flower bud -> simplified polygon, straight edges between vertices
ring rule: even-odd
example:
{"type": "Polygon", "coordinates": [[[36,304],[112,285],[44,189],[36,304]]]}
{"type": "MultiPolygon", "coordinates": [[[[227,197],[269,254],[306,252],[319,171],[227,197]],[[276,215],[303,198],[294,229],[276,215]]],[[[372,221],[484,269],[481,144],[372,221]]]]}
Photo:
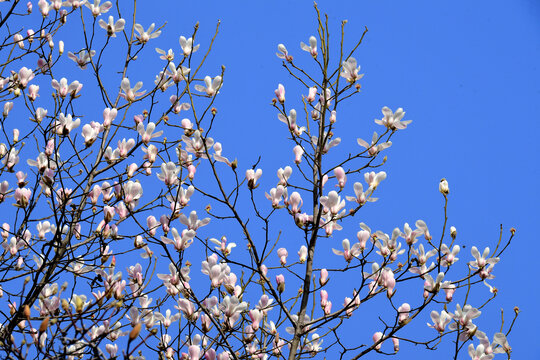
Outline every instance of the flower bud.
{"type": "Polygon", "coordinates": [[[276,276],[276,280],[278,287],[278,291],[280,294],[284,292],[285,288],[285,282],[284,275],[281,274],[276,276]]]}
{"type": "Polygon", "coordinates": [[[453,226],[451,226],[450,230],[450,234],[452,238],[453,239],[455,240],[457,235],[457,231],[455,227],[453,226]]]}
{"type": "Polygon", "coordinates": [[[441,179],[439,186],[439,191],[445,196],[449,194],[449,186],[447,181],[444,177],[443,179],[441,179]]]}
{"type": "Polygon", "coordinates": [[[137,338],[141,330],[142,325],[141,324],[140,322],[134,326],[129,335],[129,342],[133,341],[136,337],[137,338]]]}
{"type": "Polygon", "coordinates": [[[45,317],[47,318],[44,318],[40,325],[39,329],[39,333],[42,333],[46,331],[48,327],[50,318],[49,317],[45,317]]]}
{"type": "Polygon", "coordinates": [[[329,279],[328,277],[328,273],[327,269],[321,269],[320,274],[319,284],[322,286],[323,286],[328,283],[329,279]]]}
{"type": "Polygon", "coordinates": [[[58,44],[59,55],[60,54],[61,56],[64,52],[64,43],[61,39],[58,44]]]}

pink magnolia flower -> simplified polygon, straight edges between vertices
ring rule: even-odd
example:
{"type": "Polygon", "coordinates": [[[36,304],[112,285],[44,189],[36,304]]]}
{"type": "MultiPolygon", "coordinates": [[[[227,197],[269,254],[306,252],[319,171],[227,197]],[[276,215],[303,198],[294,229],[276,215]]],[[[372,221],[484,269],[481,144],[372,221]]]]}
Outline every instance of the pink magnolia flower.
{"type": "Polygon", "coordinates": [[[361,254],[361,250],[359,244],[355,243],[351,249],[350,243],[348,239],[345,239],[342,241],[343,251],[332,249],[333,253],[340,256],[343,256],[346,261],[349,262],[354,258],[361,254]]]}
{"type": "Polygon", "coordinates": [[[124,183],[123,188],[124,201],[128,208],[132,209],[137,205],[140,198],[142,197],[143,191],[141,184],[138,182],[129,181],[126,183],[124,183]]]}
{"type": "Polygon", "coordinates": [[[287,249],[283,248],[281,248],[277,250],[278,258],[279,256],[280,260],[281,265],[286,265],[288,253],[287,249]]]}
{"type": "Polygon", "coordinates": [[[187,79],[189,72],[190,74],[190,69],[182,65],[176,66],[173,62],[169,63],[168,70],[166,70],[165,75],[169,76],[173,81],[173,82],[177,84],[182,81],[187,79]]]}
{"type": "Polygon", "coordinates": [[[383,107],[382,112],[384,116],[382,120],[375,119],[375,123],[382,125],[393,131],[400,129],[405,129],[408,124],[412,122],[411,120],[401,121],[404,117],[405,113],[402,108],[398,108],[394,114],[392,110],[387,107],[383,107]]]}
{"type": "Polygon", "coordinates": [[[450,250],[446,244],[442,244],[440,250],[445,256],[443,260],[442,264],[446,266],[449,266],[453,264],[457,261],[460,259],[455,256],[459,253],[460,249],[460,245],[454,245],[451,251],[450,250]]]}
{"type": "Polygon", "coordinates": [[[297,213],[301,212],[301,207],[303,203],[301,196],[298,192],[293,192],[290,196],[289,200],[289,204],[291,207],[290,211],[293,213],[297,213]]]}
{"type": "Polygon", "coordinates": [[[67,79],[62,77],[59,83],[56,79],[51,80],[51,85],[57,92],[60,97],[64,98],[69,94],[73,97],[77,94],[79,93],[83,86],[82,84],[75,80],[70,84],[68,86],[67,79]]]}
{"type": "Polygon", "coordinates": [[[477,248],[474,245],[471,249],[471,253],[475,259],[475,261],[470,261],[469,264],[472,267],[477,269],[481,269],[485,267],[486,265],[491,264],[489,265],[494,265],[499,262],[499,258],[486,258],[488,257],[490,252],[490,248],[486,247],[481,255],[477,248]]]}
{"type": "Polygon", "coordinates": [[[166,52],[163,50],[159,48],[155,48],[155,50],[159,55],[160,53],[160,59],[169,61],[173,61],[174,59],[174,53],[172,49],[170,49],[166,52]]]}
{"type": "Polygon", "coordinates": [[[22,208],[26,207],[29,203],[30,198],[32,194],[31,190],[27,188],[16,188],[14,197],[17,203],[17,206],[22,208]]]}
{"type": "Polygon", "coordinates": [[[278,187],[270,189],[270,194],[266,193],[265,194],[265,195],[267,199],[272,201],[272,205],[275,209],[280,207],[280,203],[282,199],[287,197],[287,190],[281,185],[276,186],[278,187]]]}
{"type": "Polygon", "coordinates": [[[278,287],[278,291],[281,293],[283,293],[285,289],[285,279],[283,274],[280,274],[276,276],[276,282],[278,287]]]}
{"type": "Polygon", "coordinates": [[[248,182],[248,186],[250,189],[254,189],[259,186],[257,185],[256,184],[257,180],[262,176],[262,170],[257,168],[256,172],[254,169],[249,169],[247,170],[246,171],[246,179],[248,182]]]}
{"type": "Polygon", "coordinates": [[[198,219],[196,211],[191,211],[188,219],[187,215],[181,214],[180,213],[179,220],[181,224],[186,225],[189,230],[195,230],[195,231],[199,228],[203,226],[205,226],[210,222],[210,218],[205,218],[201,220],[198,219]]]}
{"type": "Polygon", "coordinates": [[[372,172],[365,173],[364,176],[366,183],[368,183],[370,191],[371,190],[372,191],[376,189],[381,181],[382,181],[386,178],[387,174],[383,171],[376,173],[372,171],[372,172]]]}
{"type": "Polygon", "coordinates": [[[282,113],[278,114],[278,119],[282,122],[286,124],[291,132],[298,136],[302,135],[302,133],[307,129],[304,127],[298,127],[297,122],[296,124],[297,114],[295,109],[291,109],[289,112],[289,116],[285,117],[282,113]]]}
{"type": "Polygon", "coordinates": [[[172,236],[173,234],[173,239],[170,239],[164,236],[161,236],[161,241],[166,244],[172,244],[177,251],[182,251],[186,249],[191,245],[196,234],[197,233],[193,230],[184,229],[180,235],[174,226],[171,230],[172,236]]]}
{"type": "Polygon", "coordinates": [[[107,1],[100,5],[100,0],[94,0],[92,4],[90,1],[88,1],[84,3],[86,7],[88,7],[91,11],[93,16],[96,17],[104,13],[108,12],[111,7],[112,7],[112,3],[109,1],[107,1]]]}
{"type": "Polygon", "coordinates": [[[375,347],[376,350],[380,350],[383,342],[384,341],[384,337],[382,332],[375,332],[373,335],[373,340],[374,344],[378,344],[375,347]]]}
{"type": "Polygon", "coordinates": [[[301,145],[297,145],[293,148],[293,152],[295,156],[295,162],[297,165],[301,163],[303,154],[304,154],[304,150],[301,145]]]}
{"type": "MultiPolygon", "coordinates": [[[[29,69],[25,67],[23,67],[19,70],[18,75],[18,82],[20,87],[25,88],[26,88],[28,84],[35,76],[32,69],[29,69]]],[[[38,88],[39,90],[39,85],[38,88]]]]}
{"type": "Polygon", "coordinates": [[[304,245],[303,244],[300,248],[299,252],[298,250],[299,259],[300,263],[305,263],[305,262],[307,259],[307,255],[308,255],[307,251],[307,247],[304,245]]]}
{"type": "Polygon", "coordinates": [[[401,324],[406,322],[409,317],[409,313],[411,309],[410,305],[407,303],[403,303],[398,309],[398,315],[399,313],[398,320],[400,324],[401,324]]]}
{"type": "Polygon", "coordinates": [[[508,341],[504,333],[499,332],[499,333],[494,334],[494,343],[500,347],[495,348],[493,352],[496,353],[505,353],[510,354],[512,349],[508,342],[508,341]]]}
{"type": "Polygon", "coordinates": [[[220,76],[216,76],[213,80],[210,76],[206,76],[204,79],[205,86],[204,86],[197,84],[195,85],[195,89],[200,92],[206,93],[207,97],[211,97],[217,94],[219,89],[222,87],[222,77],[220,76]]]}
{"type": "Polygon", "coordinates": [[[213,148],[215,152],[214,157],[215,161],[222,162],[232,167],[233,166],[229,159],[223,156],[222,155],[222,146],[220,142],[216,142],[213,147],[213,148]]]}
{"type": "Polygon", "coordinates": [[[340,211],[344,208],[346,204],[345,200],[342,200],[336,191],[330,191],[327,196],[323,196],[320,198],[320,202],[324,207],[324,212],[330,212],[334,216],[338,215],[340,211]]]}
{"type": "Polygon", "coordinates": [[[12,237],[8,243],[7,241],[3,243],[2,244],[3,249],[8,252],[13,256],[14,256],[19,252],[17,251],[25,246],[25,241],[21,239],[18,239],[14,237],[12,237]]]}
{"type": "Polygon", "coordinates": [[[18,45],[20,47],[18,48],[24,49],[24,46],[23,37],[20,33],[16,33],[13,37],[14,43],[18,45]]]}
{"type": "Polygon", "coordinates": [[[175,163],[171,162],[167,162],[169,163],[162,163],[161,168],[161,173],[157,174],[158,179],[159,179],[164,182],[166,186],[175,185],[179,183],[178,175],[180,171],[180,167],[177,167],[175,163]]]}
{"type": "Polygon", "coordinates": [[[327,284],[329,280],[328,276],[328,272],[327,269],[321,269],[320,273],[319,284],[322,286],[326,285],[326,282],[327,284]]]}
{"type": "Polygon", "coordinates": [[[174,213],[178,213],[180,209],[188,205],[189,201],[195,190],[195,189],[191,184],[186,190],[179,185],[177,188],[177,194],[175,197],[171,195],[166,196],[167,200],[169,200],[171,209],[174,213]]]}
{"type": "Polygon", "coordinates": [[[200,45],[197,45],[193,46],[193,40],[191,37],[187,39],[183,36],[179,36],[179,43],[184,55],[184,56],[188,56],[199,49],[200,45]]]}
{"type": "Polygon", "coordinates": [[[277,89],[274,91],[277,98],[280,103],[283,104],[285,101],[285,89],[283,85],[281,84],[279,84],[277,89]]]}
{"type": "Polygon", "coordinates": [[[350,56],[347,60],[342,63],[342,70],[340,74],[340,76],[346,79],[349,83],[353,83],[360,79],[365,75],[363,74],[359,74],[360,68],[362,67],[358,66],[357,68],[357,62],[355,58],[350,56]]]}
{"type": "Polygon", "coordinates": [[[433,328],[439,332],[439,333],[443,333],[444,332],[447,325],[452,321],[452,317],[444,310],[443,309],[440,313],[440,314],[436,311],[432,311],[430,315],[431,318],[433,322],[433,324],[426,324],[430,327],[433,328]]]}
{"type": "Polygon", "coordinates": [[[80,124],[80,120],[78,117],[76,120],[72,120],[72,116],[71,114],[65,115],[61,112],[55,122],[55,132],[60,135],[69,135],[69,134],[73,129],[78,127],[80,124]]]}
{"type": "Polygon", "coordinates": [[[341,138],[336,138],[329,141],[327,141],[331,138],[328,136],[327,132],[324,132],[322,139],[324,139],[324,144],[319,144],[319,138],[316,136],[312,136],[311,141],[312,139],[312,143],[316,146],[318,146],[322,145],[322,152],[323,154],[327,154],[329,150],[333,147],[338,146],[341,142],[341,138]]]}
{"type": "Polygon", "coordinates": [[[277,176],[279,180],[279,184],[285,186],[287,186],[288,179],[289,179],[292,173],[292,169],[290,166],[286,166],[283,170],[283,168],[278,169],[277,172],[277,176]]]}
{"type": "Polygon", "coordinates": [[[388,148],[392,145],[392,141],[385,142],[381,144],[376,144],[379,140],[379,138],[377,132],[374,132],[372,139],[371,144],[369,144],[365,141],[363,139],[359,138],[357,140],[358,145],[359,145],[367,149],[368,153],[371,157],[376,155],[383,150],[388,148]]]}
{"type": "Polygon", "coordinates": [[[109,16],[108,21],[109,22],[106,22],[102,19],[99,20],[99,23],[100,27],[106,30],[109,37],[116,37],[116,32],[120,32],[124,30],[125,23],[125,19],[120,19],[115,22],[113,16],[109,16]]]}
{"type": "Polygon", "coordinates": [[[40,86],[36,85],[33,84],[29,86],[28,91],[28,97],[31,102],[35,101],[39,95],[40,94],[38,94],[40,86]]]}
{"type": "Polygon", "coordinates": [[[276,53],[277,57],[286,61],[291,62],[292,62],[293,58],[292,56],[288,54],[288,52],[286,48],[283,44],[278,44],[278,51],[280,51],[276,53]]]}
{"type": "Polygon", "coordinates": [[[317,57],[317,39],[313,36],[312,35],[309,39],[309,45],[306,45],[306,44],[302,42],[300,43],[301,49],[308,52],[315,58],[317,57]]]}
{"type": "Polygon", "coordinates": [[[9,113],[13,108],[13,102],[5,102],[3,108],[3,116],[6,117],[7,117],[9,113]]]}
{"type": "Polygon", "coordinates": [[[340,189],[343,189],[345,186],[347,179],[346,174],[343,168],[342,167],[338,167],[334,169],[334,174],[336,178],[338,181],[338,185],[340,189]]]}
{"type": "Polygon", "coordinates": [[[82,50],[81,50],[77,53],[68,52],[68,58],[74,61],[80,69],[84,70],[90,62],[92,57],[95,55],[96,51],[91,49],[89,53],[88,51],[84,49],[82,50]]]}
{"type": "Polygon", "coordinates": [[[249,311],[249,316],[252,322],[251,326],[253,330],[253,331],[257,331],[259,329],[260,323],[263,319],[264,313],[261,311],[257,309],[253,309],[249,311]]]}
{"type": "Polygon", "coordinates": [[[135,101],[135,98],[144,95],[146,91],[145,90],[141,91],[138,91],[142,88],[143,84],[141,81],[137,82],[133,88],[130,87],[130,81],[128,78],[124,78],[121,83],[121,90],[124,91],[120,93],[120,96],[126,100],[126,101],[131,102],[135,101]]]}
{"type": "Polygon", "coordinates": [[[137,36],[136,36],[140,43],[144,44],[148,42],[151,39],[157,38],[161,33],[161,30],[153,31],[155,27],[155,26],[154,22],[149,26],[148,30],[144,31],[144,28],[139,24],[135,24],[133,29],[137,32],[137,36]]]}
{"type": "Polygon", "coordinates": [[[309,88],[308,96],[306,97],[306,101],[308,101],[310,103],[314,101],[317,94],[317,87],[315,86],[309,88]]]}
{"type": "Polygon", "coordinates": [[[469,304],[464,305],[462,309],[459,304],[456,304],[456,311],[451,316],[456,322],[453,323],[448,327],[452,330],[457,330],[458,326],[465,327],[472,325],[472,320],[477,318],[481,315],[481,311],[473,307],[469,304]]]}
{"type": "Polygon", "coordinates": [[[456,286],[449,281],[446,281],[441,284],[441,289],[443,289],[445,293],[447,302],[448,301],[452,301],[453,295],[456,289],[456,286]]]}
{"type": "Polygon", "coordinates": [[[210,241],[217,245],[219,245],[215,247],[216,250],[220,250],[222,252],[223,256],[227,256],[231,254],[232,249],[236,247],[236,243],[228,243],[227,245],[227,238],[224,236],[222,236],[220,241],[214,238],[211,238],[210,241]]]}

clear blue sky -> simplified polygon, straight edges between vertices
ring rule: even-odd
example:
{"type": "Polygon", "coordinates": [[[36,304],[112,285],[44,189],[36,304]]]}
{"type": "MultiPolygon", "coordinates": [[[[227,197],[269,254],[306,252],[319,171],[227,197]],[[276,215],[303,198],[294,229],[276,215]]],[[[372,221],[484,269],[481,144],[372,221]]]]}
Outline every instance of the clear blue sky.
{"type": "MultiPolygon", "coordinates": [[[[516,304],[523,311],[510,338],[514,359],[540,359],[540,352],[533,341],[540,319],[538,309],[540,292],[534,279],[538,272],[534,255],[538,241],[540,150],[538,139],[540,117],[535,107],[540,101],[540,3],[530,0],[513,1],[319,1],[321,11],[328,13],[334,38],[338,38],[339,21],[350,20],[345,31],[350,43],[358,37],[367,25],[369,31],[356,57],[366,75],[362,81],[362,94],[347,106],[348,112],[339,116],[340,126],[356,130],[339,134],[345,144],[354,145],[356,137],[370,138],[382,106],[403,107],[412,121],[411,127],[394,138],[386,169],[388,175],[379,194],[381,199],[369,212],[360,217],[375,228],[388,229],[422,218],[435,229],[441,229],[442,203],[436,186],[443,176],[450,182],[449,222],[458,228],[460,242],[468,246],[460,253],[462,259],[470,259],[470,245],[483,247],[496,242],[501,223],[506,237],[511,226],[517,229],[516,238],[501,262],[496,265],[493,284],[501,290],[481,323],[495,330],[500,322],[499,309],[504,308],[507,322],[516,304]]],[[[226,66],[226,81],[218,104],[222,121],[217,125],[224,135],[220,140],[228,153],[237,154],[241,164],[247,167],[256,161],[256,153],[263,152],[264,174],[271,178],[266,189],[275,181],[275,170],[290,161],[290,148],[276,148],[277,139],[286,133],[268,104],[278,83],[292,83],[274,54],[278,43],[284,43],[296,59],[307,58],[298,46],[315,32],[316,24],[311,1],[257,1],[225,2],[185,2],[181,10],[170,2],[148,15],[149,23],[168,21],[167,30],[188,34],[196,21],[200,22],[200,41],[203,47],[218,18],[223,24],[208,68],[217,74],[222,63],[226,66]],[[169,16],[171,9],[175,9],[175,16],[169,16]]],[[[409,351],[410,358],[428,358],[431,354],[409,351]]],[[[168,48],[163,37],[155,42],[168,48]]],[[[352,330],[365,324],[350,324],[352,330]]]]}
{"type": "MultiPolygon", "coordinates": [[[[384,170],[389,174],[378,192],[379,201],[359,216],[359,220],[388,233],[397,226],[423,218],[437,235],[442,225],[442,199],[437,189],[440,178],[447,177],[450,187],[449,224],[457,227],[459,243],[466,245],[459,257],[464,261],[471,260],[470,247],[475,244],[480,248],[496,243],[502,223],[506,238],[511,226],[517,229],[516,238],[500,263],[495,266],[496,279],[490,282],[500,290],[481,322],[492,334],[500,324],[499,309],[504,307],[507,323],[515,305],[523,311],[509,339],[515,359],[540,359],[533,336],[540,320],[538,309],[540,292],[534,278],[538,273],[534,255],[538,241],[540,146],[536,138],[540,130],[538,111],[533,107],[540,101],[540,4],[532,0],[496,1],[351,1],[319,1],[320,10],[329,14],[331,37],[338,40],[340,20],[347,19],[346,36],[350,46],[368,26],[369,32],[355,56],[365,75],[361,93],[340,112],[336,134],[342,138],[341,151],[356,148],[356,138],[370,139],[373,131],[381,129],[373,123],[383,106],[403,107],[413,124],[394,138],[384,170]]],[[[178,35],[189,37],[197,20],[200,24],[197,44],[206,49],[217,21],[221,19],[221,30],[203,74],[214,76],[221,72],[220,65],[226,66],[224,86],[216,103],[219,113],[213,136],[223,144],[225,157],[238,158],[240,169],[250,168],[261,153],[264,173],[260,193],[275,185],[275,170],[292,162],[292,147],[283,141],[287,133],[269,104],[278,83],[293,84],[275,54],[278,44],[283,42],[300,63],[309,64],[309,57],[298,46],[316,32],[315,14],[311,1],[199,1],[181,2],[166,0],[158,6],[148,1],[139,3],[138,20],[145,28],[154,21],[157,25],[167,22],[163,35],[150,43],[150,47],[178,49],[178,35]]],[[[155,55],[155,63],[146,63],[130,75],[131,82],[141,80],[150,85],[156,74],[144,70],[161,64],[155,55]]],[[[404,345],[399,359],[429,358],[431,354],[404,345]]],[[[65,75],[70,81],[77,78],[77,68],[66,59],[65,75]]],[[[335,236],[330,247],[340,248],[341,238],[354,236],[356,229],[335,236]]],[[[347,325],[350,334],[369,325],[351,320],[347,325]]],[[[286,97],[301,96],[291,84],[286,97]]],[[[422,325],[430,319],[426,313],[418,322],[422,325]]],[[[69,37],[66,41],[66,51],[78,50],[69,47],[69,37]]],[[[373,333],[374,328],[365,328],[366,333],[373,333]]],[[[464,351],[461,358],[468,359],[464,351]]]]}

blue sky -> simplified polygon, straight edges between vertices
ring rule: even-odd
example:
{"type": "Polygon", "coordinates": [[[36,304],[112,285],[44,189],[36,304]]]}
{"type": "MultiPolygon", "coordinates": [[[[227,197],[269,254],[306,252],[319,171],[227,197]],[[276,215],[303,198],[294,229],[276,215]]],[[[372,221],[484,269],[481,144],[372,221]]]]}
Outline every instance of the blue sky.
{"type": "MultiPolygon", "coordinates": [[[[395,228],[424,218],[435,237],[442,227],[443,198],[438,191],[438,183],[443,176],[450,183],[449,224],[458,228],[458,243],[465,245],[459,256],[463,262],[471,260],[470,249],[473,244],[482,249],[496,243],[502,223],[506,239],[512,226],[517,229],[515,240],[495,268],[496,279],[489,282],[499,289],[499,294],[481,318],[480,327],[492,334],[500,327],[500,307],[505,310],[506,327],[516,305],[522,312],[509,339],[515,359],[540,359],[540,355],[530,344],[540,318],[537,311],[539,291],[535,281],[534,253],[536,249],[540,167],[539,162],[540,146],[535,137],[540,130],[540,119],[534,106],[540,99],[540,77],[538,63],[540,56],[540,5],[531,1],[363,1],[319,1],[320,11],[329,15],[331,38],[338,41],[340,20],[347,19],[345,45],[352,46],[367,26],[369,31],[355,56],[364,74],[361,94],[347,103],[339,113],[336,134],[342,138],[338,153],[357,151],[356,138],[371,139],[372,131],[382,131],[372,120],[381,117],[381,107],[404,108],[413,124],[392,138],[393,146],[385,152],[389,159],[384,167],[388,177],[377,191],[380,200],[358,213],[358,220],[389,233],[395,228]]],[[[212,135],[223,144],[225,156],[238,159],[240,169],[248,169],[261,157],[260,167],[265,171],[258,192],[261,204],[268,205],[261,195],[276,184],[276,169],[292,163],[292,145],[286,141],[287,132],[270,103],[279,82],[287,88],[287,100],[299,102],[303,92],[288,75],[275,54],[279,43],[285,44],[298,63],[309,68],[314,64],[298,45],[316,33],[316,18],[311,1],[182,2],[163,0],[158,8],[152,1],[138,4],[138,22],[147,28],[150,23],[167,24],[161,36],[150,43],[150,47],[178,50],[178,35],[190,36],[197,21],[200,25],[196,43],[206,50],[219,18],[220,31],[212,52],[201,74],[215,76],[221,73],[221,65],[226,66],[224,85],[215,103],[219,113],[212,135]]],[[[128,74],[132,82],[141,80],[150,86],[158,68],[164,64],[151,49],[145,60],[128,74]]],[[[345,339],[360,333],[358,341],[367,343],[376,328],[360,316],[345,324],[345,339]]],[[[431,354],[403,344],[399,359],[428,358],[431,354]]],[[[336,234],[322,248],[340,248],[342,237],[354,238],[357,227],[336,234]]],[[[67,57],[60,72],[71,81],[79,76],[79,71],[67,57]]],[[[91,101],[85,104],[89,116],[99,117],[103,107],[91,101]]],[[[114,65],[116,49],[109,49],[107,65],[114,65]]],[[[429,318],[427,313],[416,322],[423,330],[429,318]]],[[[64,39],[67,51],[74,51],[69,37],[64,39]]],[[[205,204],[199,203],[192,208],[201,211],[205,204]]],[[[110,86],[120,82],[111,75],[110,86]]],[[[85,83],[85,92],[93,85],[85,83]]],[[[202,236],[219,236],[208,232],[202,236]]],[[[460,358],[469,358],[464,351],[460,358]]]]}
{"type": "MultiPolygon", "coordinates": [[[[482,248],[497,242],[500,224],[504,225],[504,236],[508,236],[510,226],[517,229],[516,237],[503,259],[495,268],[496,279],[492,283],[501,290],[482,321],[494,330],[500,323],[499,308],[504,308],[507,323],[515,305],[523,311],[510,337],[514,358],[540,359],[531,342],[540,317],[537,310],[539,291],[534,277],[537,273],[534,256],[538,239],[539,165],[540,145],[536,139],[540,126],[535,104],[540,100],[540,80],[538,62],[540,55],[540,5],[534,1],[517,0],[512,2],[500,1],[357,1],[319,1],[320,11],[328,13],[334,40],[339,36],[339,21],[347,19],[346,35],[350,45],[368,27],[369,31],[356,56],[365,76],[362,82],[362,93],[346,106],[347,112],[340,115],[338,123],[348,130],[340,134],[344,143],[354,144],[357,137],[370,138],[382,106],[403,107],[413,122],[408,129],[394,138],[385,170],[389,175],[379,194],[380,200],[366,213],[358,215],[373,227],[391,229],[418,218],[425,219],[433,229],[441,229],[442,200],[436,186],[443,176],[450,182],[449,222],[458,228],[458,240],[467,246],[459,255],[468,260],[473,243],[482,248]]],[[[295,58],[308,64],[309,57],[299,49],[299,43],[315,33],[316,25],[312,3],[307,1],[250,2],[188,2],[183,5],[182,15],[170,18],[166,4],[148,18],[157,23],[167,21],[168,30],[188,34],[196,20],[200,22],[200,43],[209,38],[217,19],[221,19],[221,30],[207,69],[217,74],[222,63],[226,66],[226,83],[220,95],[219,110],[223,120],[218,126],[224,148],[248,166],[256,161],[256,154],[263,153],[262,168],[273,177],[275,170],[290,161],[290,149],[276,146],[285,133],[269,103],[277,83],[292,84],[280,62],[274,55],[278,43],[284,43],[295,58]]],[[[365,325],[350,324],[351,329],[365,325]]],[[[415,350],[408,353],[416,358],[415,350]]]]}

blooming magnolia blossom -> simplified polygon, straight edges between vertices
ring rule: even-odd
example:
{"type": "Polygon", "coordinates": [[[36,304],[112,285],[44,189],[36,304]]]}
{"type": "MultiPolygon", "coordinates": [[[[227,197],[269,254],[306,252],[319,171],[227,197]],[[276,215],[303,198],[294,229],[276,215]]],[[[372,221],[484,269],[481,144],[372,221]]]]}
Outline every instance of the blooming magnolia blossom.
{"type": "Polygon", "coordinates": [[[382,112],[384,116],[381,120],[375,118],[375,123],[382,125],[393,131],[400,129],[405,129],[408,124],[412,122],[411,120],[403,121],[402,120],[405,114],[402,108],[398,108],[395,113],[387,107],[383,107],[382,112]]]}
{"type": "Polygon", "coordinates": [[[204,79],[205,86],[204,86],[197,84],[195,85],[195,89],[200,92],[206,93],[207,97],[211,97],[217,94],[219,89],[222,87],[222,77],[220,76],[216,76],[213,80],[210,76],[206,76],[204,79]]]}
{"type": "Polygon", "coordinates": [[[278,114],[278,119],[282,122],[288,125],[289,130],[297,136],[300,136],[307,129],[304,127],[298,127],[296,123],[297,114],[295,109],[291,109],[289,112],[289,116],[285,117],[282,113],[278,114]]]}
{"type": "Polygon", "coordinates": [[[154,132],[156,126],[154,122],[149,122],[145,131],[144,126],[141,122],[137,126],[137,130],[139,134],[141,137],[142,142],[146,145],[148,145],[151,140],[162,135],[163,131],[154,132]]]}
{"type": "Polygon", "coordinates": [[[246,171],[246,179],[248,182],[248,186],[250,189],[254,189],[259,185],[256,185],[257,180],[262,176],[262,170],[257,168],[256,172],[254,169],[249,169],[247,170],[246,171]]]}
{"type": "Polygon", "coordinates": [[[444,332],[447,325],[452,321],[452,317],[444,310],[443,309],[440,313],[440,314],[436,311],[432,311],[430,315],[431,318],[433,322],[433,324],[428,324],[428,326],[433,328],[439,332],[439,333],[443,333],[444,332]]]}
{"type": "Polygon", "coordinates": [[[350,56],[347,60],[342,63],[342,71],[340,72],[340,76],[345,78],[348,82],[353,83],[360,79],[365,75],[363,74],[359,74],[360,68],[360,66],[357,67],[357,62],[355,58],[350,56]]]}
{"type": "Polygon", "coordinates": [[[60,97],[65,98],[69,93],[72,97],[79,93],[83,86],[83,85],[78,82],[79,81],[74,81],[70,84],[68,86],[67,79],[62,77],[59,83],[56,79],[51,80],[51,85],[57,92],[60,97]]]}
{"type": "Polygon", "coordinates": [[[358,145],[359,145],[367,149],[368,153],[371,157],[376,155],[383,150],[389,148],[392,144],[392,142],[390,141],[385,142],[381,144],[377,144],[378,140],[379,142],[379,137],[377,133],[378,132],[374,132],[372,139],[371,144],[369,144],[365,141],[362,139],[358,138],[357,141],[358,145]]]}
{"type": "Polygon", "coordinates": [[[102,19],[99,20],[99,23],[100,27],[106,30],[109,37],[116,37],[116,33],[124,30],[125,22],[125,20],[121,18],[115,22],[113,16],[109,16],[108,21],[109,22],[106,22],[102,19]]]}
{"type": "Polygon", "coordinates": [[[332,250],[336,255],[343,256],[346,261],[349,262],[354,258],[358,257],[361,254],[362,250],[360,246],[360,244],[356,243],[351,248],[350,243],[348,239],[345,239],[342,241],[343,251],[332,249],[332,250]]]}
{"type": "Polygon", "coordinates": [[[139,24],[135,24],[133,29],[137,32],[137,36],[136,36],[140,43],[144,44],[146,43],[151,39],[157,38],[161,33],[161,30],[158,30],[154,31],[155,25],[155,23],[152,23],[146,31],[144,30],[143,26],[139,24]]]}
{"type": "Polygon", "coordinates": [[[89,0],[90,1],[84,2],[85,6],[89,8],[91,11],[93,16],[96,17],[104,13],[107,13],[110,9],[112,7],[112,3],[109,1],[107,1],[100,5],[100,0],[94,0],[93,3],[89,0]]]}
{"type": "Polygon", "coordinates": [[[288,54],[288,52],[286,48],[283,44],[278,44],[278,51],[280,51],[276,53],[276,56],[279,58],[289,62],[292,62],[293,58],[292,56],[288,54]]]}
{"type": "Polygon", "coordinates": [[[83,70],[87,68],[88,63],[90,63],[92,57],[95,55],[96,51],[91,49],[89,53],[87,50],[83,49],[77,53],[77,55],[71,52],[68,52],[68,58],[69,58],[75,62],[79,68],[83,70]]]}
{"type": "Polygon", "coordinates": [[[200,45],[197,45],[193,46],[193,40],[191,37],[187,39],[183,36],[179,36],[179,43],[184,55],[184,56],[188,56],[192,54],[194,52],[198,50],[200,45]]]}
{"type": "Polygon", "coordinates": [[[141,91],[138,90],[142,88],[143,84],[143,83],[139,81],[136,84],[132,89],[130,86],[130,81],[128,78],[124,78],[121,83],[121,89],[124,93],[120,93],[120,96],[129,102],[131,102],[135,101],[135,98],[138,97],[142,96],[146,92],[145,90],[141,91]]]}
{"type": "Polygon", "coordinates": [[[313,36],[312,35],[309,39],[309,45],[306,45],[306,44],[302,42],[300,43],[301,49],[308,52],[315,58],[317,57],[317,39],[313,36]]]}

